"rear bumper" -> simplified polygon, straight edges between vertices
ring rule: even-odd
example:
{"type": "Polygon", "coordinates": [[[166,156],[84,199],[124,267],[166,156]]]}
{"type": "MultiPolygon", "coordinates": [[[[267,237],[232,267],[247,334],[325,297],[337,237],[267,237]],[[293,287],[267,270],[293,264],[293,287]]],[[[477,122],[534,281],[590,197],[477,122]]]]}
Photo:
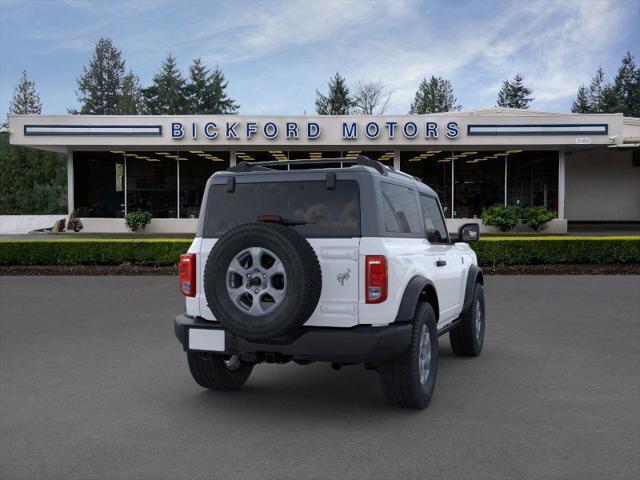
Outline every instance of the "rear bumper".
{"type": "MultiPolygon", "coordinates": [[[[327,361],[349,363],[366,363],[377,364],[401,355],[409,346],[411,335],[411,323],[398,323],[383,327],[359,326],[348,328],[303,327],[295,335],[274,339],[267,343],[256,343],[250,342],[225,331],[225,350],[224,354],[251,354],[260,355],[274,353],[295,360],[327,361]]],[[[176,317],[174,327],[176,336],[186,351],[188,348],[189,330],[194,328],[223,330],[219,324],[188,316],[183,314],[176,317]]]]}

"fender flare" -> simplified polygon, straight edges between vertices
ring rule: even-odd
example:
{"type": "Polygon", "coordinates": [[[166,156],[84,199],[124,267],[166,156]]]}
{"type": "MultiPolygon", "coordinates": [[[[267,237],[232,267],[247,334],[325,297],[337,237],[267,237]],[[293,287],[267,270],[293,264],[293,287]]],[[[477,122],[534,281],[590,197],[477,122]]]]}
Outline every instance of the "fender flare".
{"type": "Polygon", "coordinates": [[[476,283],[484,284],[482,270],[476,265],[471,265],[468,272],[465,290],[465,294],[464,301],[461,313],[467,313],[471,307],[474,292],[476,283]]]}
{"type": "Polygon", "coordinates": [[[406,287],[399,307],[395,322],[409,322],[413,321],[418,303],[425,288],[430,286],[433,290],[435,297],[435,305],[433,305],[437,319],[439,316],[439,311],[437,295],[434,283],[430,280],[421,276],[414,276],[409,282],[406,287]]]}

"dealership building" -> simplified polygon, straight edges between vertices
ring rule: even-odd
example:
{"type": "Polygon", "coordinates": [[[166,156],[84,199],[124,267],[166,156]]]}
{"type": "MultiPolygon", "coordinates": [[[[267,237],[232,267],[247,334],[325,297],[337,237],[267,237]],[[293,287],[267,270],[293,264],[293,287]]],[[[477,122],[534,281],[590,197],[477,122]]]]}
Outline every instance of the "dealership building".
{"type": "MultiPolygon", "coordinates": [[[[77,209],[87,232],[125,232],[123,217],[129,211],[148,210],[154,217],[149,232],[195,232],[204,186],[210,175],[242,161],[265,161],[311,158],[323,167],[323,160],[364,155],[422,179],[439,194],[450,231],[470,219],[479,219],[484,208],[497,204],[544,206],[558,214],[549,225],[548,232],[566,232],[568,225],[581,223],[640,224],[640,119],[616,114],[568,114],[506,109],[405,116],[256,116],[234,115],[158,116],[12,116],[8,119],[11,144],[62,153],[67,156],[69,212],[77,209]]],[[[277,168],[305,168],[284,164],[277,168]]]]}

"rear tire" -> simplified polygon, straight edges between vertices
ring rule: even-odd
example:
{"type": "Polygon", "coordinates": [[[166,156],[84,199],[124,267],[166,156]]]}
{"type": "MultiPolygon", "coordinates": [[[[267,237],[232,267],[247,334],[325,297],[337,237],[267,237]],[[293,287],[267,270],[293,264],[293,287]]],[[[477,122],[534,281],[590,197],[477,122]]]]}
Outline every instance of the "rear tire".
{"type": "Polygon", "coordinates": [[[436,381],[438,361],[438,346],[437,323],[434,311],[430,304],[422,302],[417,307],[413,323],[412,338],[408,350],[399,357],[381,364],[378,369],[384,395],[389,403],[406,408],[423,409],[427,407],[432,397],[436,381]]]}
{"type": "Polygon", "coordinates": [[[200,352],[187,352],[189,368],[192,376],[197,383],[204,388],[219,391],[228,391],[240,389],[246,382],[252,371],[253,365],[242,362],[239,358],[200,352]]]}
{"type": "Polygon", "coordinates": [[[454,353],[459,356],[466,356],[470,357],[477,356],[481,353],[483,346],[485,327],[485,306],[483,284],[476,283],[474,290],[472,304],[470,309],[462,315],[461,323],[452,330],[449,333],[451,347],[454,353]]]}

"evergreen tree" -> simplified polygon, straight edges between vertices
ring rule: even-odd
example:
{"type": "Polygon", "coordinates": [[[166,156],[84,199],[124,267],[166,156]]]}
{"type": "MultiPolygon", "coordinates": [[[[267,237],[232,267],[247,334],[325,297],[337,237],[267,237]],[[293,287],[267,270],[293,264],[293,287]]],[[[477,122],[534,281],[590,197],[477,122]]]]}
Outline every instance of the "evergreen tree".
{"type": "Polygon", "coordinates": [[[616,113],[624,111],[624,106],[621,102],[621,100],[614,86],[610,84],[608,84],[603,88],[599,106],[600,106],[598,113],[616,113]]]}
{"type": "Polygon", "coordinates": [[[456,111],[460,110],[461,106],[456,104],[457,100],[453,93],[453,88],[450,81],[440,77],[431,76],[429,80],[425,78],[421,81],[410,109],[409,114],[422,114],[443,112],[456,111]]]}
{"type": "Polygon", "coordinates": [[[221,71],[217,65],[208,82],[208,91],[210,92],[208,108],[205,113],[220,114],[236,114],[240,106],[236,102],[227,96],[226,91],[228,84],[222,71],[221,71]]]}
{"type": "Polygon", "coordinates": [[[201,59],[195,59],[189,69],[190,78],[186,88],[186,94],[190,113],[195,114],[231,114],[236,113],[239,107],[233,100],[227,97],[226,90],[228,83],[225,79],[224,74],[217,65],[211,74],[204,64],[201,59]]]}
{"type": "Polygon", "coordinates": [[[351,97],[345,79],[337,72],[334,77],[329,80],[329,91],[327,97],[316,89],[316,110],[319,115],[346,115],[350,113],[354,105],[354,101],[351,97]]]}
{"type": "Polygon", "coordinates": [[[163,62],[160,71],[153,78],[153,82],[152,86],[142,91],[145,97],[147,110],[152,114],[166,114],[170,115],[187,113],[189,109],[185,89],[186,85],[181,73],[177,66],[175,58],[170,52],[163,62]]]}
{"type": "Polygon", "coordinates": [[[194,59],[189,69],[189,74],[190,78],[185,90],[189,106],[190,114],[211,113],[206,111],[208,106],[208,88],[210,73],[200,58],[194,59]]]}
{"type": "MultiPolygon", "coordinates": [[[[50,214],[66,212],[66,158],[59,154],[10,145],[8,135],[3,133],[0,137],[0,214],[50,214]]],[[[41,114],[42,106],[34,83],[28,80],[24,70],[19,84],[15,89],[14,95],[10,103],[9,112],[13,114],[41,114]]]]}
{"type": "Polygon", "coordinates": [[[524,79],[520,74],[516,74],[512,81],[506,80],[503,82],[502,87],[498,94],[497,106],[504,108],[527,109],[534,98],[530,96],[533,92],[533,90],[525,86],[523,81],[524,79]]]}
{"type": "Polygon", "coordinates": [[[18,115],[33,114],[41,114],[42,106],[41,102],[33,81],[28,80],[26,70],[23,70],[19,84],[14,88],[14,95],[10,103],[9,109],[9,113],[18,115]]]}
{"type": "Polygon", "coordinates": [[[615,79],[613,87],[617,96],[621,110],[625,116],[629,116],[640,117],[640,70],[636,65],[633,55],[628,51],[623,58],[615,79]]]}
{"type": "Polygon", "coordinates": [[[107,38],[100,38],[96,45],[95,50],[88,67],[83,67],[83,73],[77,81],[78,85],[77,98],[81,105],[80,113],[85,114],[112,115],[117,113],[117,106],[122,87],[122,82],[125,75],[125,64],[120,50],[116,48],[112,41],[107,38]]]}
{"type": "Polygon", "coordinates": [[[0,138],[0,214],[12,215],[27,214],[52,214],[59,213],[63,216],[66,212],[66,158],[59,154],[10,145],[9,140],[9,135],[3,134],[0,138]]]}
{"type": "Polygon", "coordinates": [[[128,115],[136,115],[144,113],[144,100],[138,77],[130,71],[128,74],[123,77],[120,94],[117,100],[116,110],[117,114],[128,115]]]}
{"type": "Polygon", "coordinates": [[[606,87],[607,87],[603,70],[601,66],[597,70],[589,85],[589,100],[591,113],[600,113],[604,112],[604,100],[603,98],[606,87]]]}
{"type": "Polygon", "coordinates": [[[576,98],[572,103],[571,112],[574,113],[591,113],[591,105],[589,96],[589,92],[585,86],[581,85],[578,90],[576,98]]]}

